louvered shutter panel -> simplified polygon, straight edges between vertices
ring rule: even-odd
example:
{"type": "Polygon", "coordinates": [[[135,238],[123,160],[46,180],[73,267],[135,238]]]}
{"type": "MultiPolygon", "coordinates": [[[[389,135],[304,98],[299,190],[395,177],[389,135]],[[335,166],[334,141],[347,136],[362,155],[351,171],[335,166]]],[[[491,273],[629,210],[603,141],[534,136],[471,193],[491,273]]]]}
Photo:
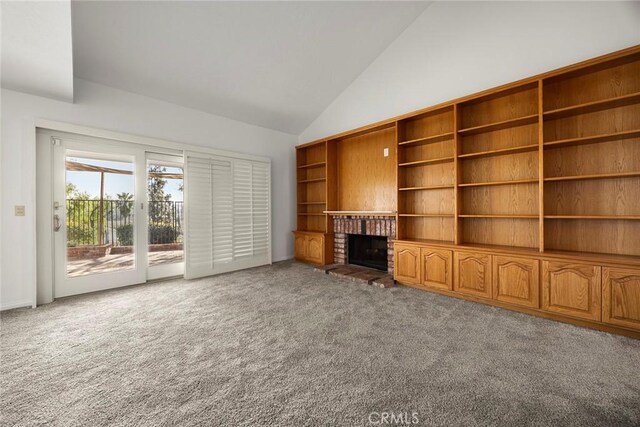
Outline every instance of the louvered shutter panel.
{"type": "Polygon", "coordinates": [[[186,226],[186,278],[193,278],[271,263],[270,194],[270,163],[227,158],[219,156],[200,157],[193,154],[186,156],[185,188],[187,221],[186,226]]]}
{"type": "Polygon", "coordinates": [[[233,216],[234,220],[233,229],[233,255],[235,260],[251,257],[253,249],[252,216],[252,163],[248,161],[235,160],[233,166],[233,216]]]}
{"type": "Polygon", "coordinates": [[[187,157],[185,172],[186,218],[186,266],[185,276],[189,278],[202,276],[213,269],[213,250],[212,203],[212,185],[211,164],[208,159],[203,159],[187,157]]]}
{"type": "Polygon", "coordinates": [[[252,193],[253,249],[253,255],[256,256],[268,257],[270,260],[270,169],[268,164],[264,163],[254,162],[252,165],[252,193]]]}
{"type": "Polygon", "coordinates": [[[233,197],[232,164],[231,160],[216,159],[211,161],[211,167],[213,187],[212,192],[212,215],[213,237],[213,258],[214,268],[221,264],[233,261],[233,197]]]}

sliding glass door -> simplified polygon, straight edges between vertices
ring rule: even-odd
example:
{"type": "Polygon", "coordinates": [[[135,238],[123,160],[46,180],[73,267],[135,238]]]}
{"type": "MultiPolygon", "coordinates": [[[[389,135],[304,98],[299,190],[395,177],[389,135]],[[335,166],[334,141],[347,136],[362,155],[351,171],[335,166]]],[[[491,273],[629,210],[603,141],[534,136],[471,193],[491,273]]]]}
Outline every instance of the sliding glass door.
{"type": "Polygon", "coordinates": [[[52,136],[53,204],[51,214],[54,248],[54,298],[143,283],[149,280],[183,275],[188,278],[201,277],[271,263],[270,163],[268,159],[252,159],[188,152],[184,156],[152,153],[152,147],[68,134],[52,136]]]}

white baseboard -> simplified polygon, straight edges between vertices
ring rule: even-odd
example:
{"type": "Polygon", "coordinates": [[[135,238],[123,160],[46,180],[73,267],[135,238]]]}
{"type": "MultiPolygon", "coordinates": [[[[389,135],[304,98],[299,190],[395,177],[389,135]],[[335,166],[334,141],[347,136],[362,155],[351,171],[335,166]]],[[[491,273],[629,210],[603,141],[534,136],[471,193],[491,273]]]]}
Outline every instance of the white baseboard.
{"type": "Polygon", "coordinates": [[[0,311],[11,310],[11,309],[27,307],[31,307],[32,305],[32,301],[30,300],[24,300],[22,301],[18,301],[7,303],[2,303],[0,306],[0,311]]]}

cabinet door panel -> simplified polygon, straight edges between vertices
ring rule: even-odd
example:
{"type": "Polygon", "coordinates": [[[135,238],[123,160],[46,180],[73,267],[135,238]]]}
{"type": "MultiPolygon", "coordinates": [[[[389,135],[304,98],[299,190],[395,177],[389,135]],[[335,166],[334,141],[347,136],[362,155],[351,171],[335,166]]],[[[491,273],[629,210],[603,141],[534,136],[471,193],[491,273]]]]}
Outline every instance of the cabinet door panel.
{"type": "Polygon", "coordinates": [[[452,251],[426,248],[421,248],[420,254],[421,264],[422,283],[426,286],[438,289],[453,290],[452,259],[452,251]]]}
{"type": "Polygon", "coordinates": [[[543,261],[543,289],[542,308],[548,311],[591,320],[601,320],[601,268],[597,266],[561,262],[543,261]]]}
{"type": "Polygon", "coordinates": [[[530,259],[514,257],[498,256],[493,255],[493,298],[497,300],[528,307],[539,308],[539,261],[534,259],[530,259]]]}
{"type": "Polygon", "coordinates": [[[311,262],[319,264],[323,264],[324,245],[324,241],[323,236],[319,235],[308,235],[307,238],[307,247],[306,245],[307,253],[306,258],[311,262]]]}
{"type": "Polygon", "coordinates": [[[454,290],[460,293],[490,298],[491,294],[492,272],[491,255],[480,254],[469,252],[456,252],[454,255],[454,263],[455,267],[454,274],[454,290]]]}
{"type": "Polygon", "coordinates": [[[396,244],[394,250],[394,260],[395,264],[394,273],[396,280],[405,283],[416,284],[420,284],[420,249],[413,246],[407,246],[400,244],[396,244]]]}
{"type": "Polygon", "coordinates": [[[602,273],[603,277],[603,299],[602,320],[607,323],[632,328],[640,331],[640,270],[612,268],[604,268],[602,273]]]}
{"type": "Polygon", "coordinates": [[[306,260],[307,252],[306,247],[307,249],[307,240],[306,235],[296,233],[295,236],[294,246],[294,250],[295,258],[302,261],[306,260]]]}

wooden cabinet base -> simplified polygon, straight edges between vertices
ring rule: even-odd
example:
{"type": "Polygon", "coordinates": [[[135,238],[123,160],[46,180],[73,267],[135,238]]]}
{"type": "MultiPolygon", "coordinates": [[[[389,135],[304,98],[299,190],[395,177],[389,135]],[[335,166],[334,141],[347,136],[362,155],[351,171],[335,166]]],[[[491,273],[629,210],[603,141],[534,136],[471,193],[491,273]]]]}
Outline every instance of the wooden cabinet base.
{"type": "Polygon", "coordinates": [[[497,255],[493,257],[493,298],[500,301],[517,305],[534,308],[539,308],[539,261],[524,258],[500,256],[497,255]]]}
{"type": "Polygon", "coordinates": [[[638,339],[640,339],[640,330],[634,330],[597,322],[588,321],[547,312],[539,309],[533,309],[502,302],[497,300],[489,299],[461,294],[454,291],[449,291],[431,288],[426,288],[422,285],[419,285],[397,281],[397,284],[421,290],[455,298],[493,306],[513,311],[527,314],[546,319],[588,328],[638,339]]]}
{"type": "Polygon", "coordinates": [[[602,320],[606,323],[627,327],[640,331],[640,270],[636,269],[604,268],[602,273],[603,287],[603,299],[602,320]]]}
{"type": "Polygon", "coordinates": [[[583,256],[573,253],[544,253],[535,251],[511,250],[501,247],[456,245],[452,244],[399,240],[395,242],[396,265],[394,278],[400,284],[445,295],[500,307],[537,316],[632,337],[640,339],[640,267],[636,258],[595,258],[591,255],[583,256]]]}
{"type": "Polygon", "coordinates": [[[325,265],[333,263],[333,235],[329,234],[310,232],[298,231],[294,231],[294,255],[297,260],[317,265],[325,265]]]}

